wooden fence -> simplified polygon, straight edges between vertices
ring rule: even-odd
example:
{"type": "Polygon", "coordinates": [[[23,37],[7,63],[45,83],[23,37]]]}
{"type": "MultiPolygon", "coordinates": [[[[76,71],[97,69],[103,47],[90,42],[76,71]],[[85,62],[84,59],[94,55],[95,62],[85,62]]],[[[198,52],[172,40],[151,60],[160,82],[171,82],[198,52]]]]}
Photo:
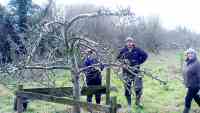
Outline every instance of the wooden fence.
{"type": "Polygon", "coordinates": [[[74,100],[73,95],[73,87],[68,87],[50,88],[41,88],[27,89],[23,88],[23,85],[19,85],[18,88],[18,90],[16,92],[16,103],[17,113],[21,113],[24,111],[23,108],[23,98],[26,98],[30,100],[39,100],[56,103],[69,105],[70,106],[78,106],[89,111],[100,111],[108,113],[116,113],[118,108],[122,106],[119,104],[117,104],[117,97],[110,97],[110,72],[111,74],[110,68],[108,68],[106,74],[106,86],[97,86],[83,87],[80,92],[82,96],[84,96],[88,94],[93,94],[97,93],[106,94],[106,105],[95,104],[86,102],[78,101],[74,100]]]}

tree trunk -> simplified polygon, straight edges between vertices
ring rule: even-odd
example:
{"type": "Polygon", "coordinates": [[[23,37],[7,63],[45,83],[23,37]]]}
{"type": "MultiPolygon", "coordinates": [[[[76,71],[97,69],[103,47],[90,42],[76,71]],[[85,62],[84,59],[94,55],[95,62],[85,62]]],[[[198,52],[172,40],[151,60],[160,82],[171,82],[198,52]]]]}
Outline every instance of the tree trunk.
{"type": "MultiPolygon", "coordinates": [[[[80,101],[80,88],[79,85],[80,87],[79,80],[79,74],[77,73],[78,71],[78,66],[77,62],[75,58],[75,56],[73,56],[72,61],[72,65],[73,63],[72,68],[73,66],[72,72],[73,86],[73,97],[75,101],[80,101]]],[[[80,113],[80,107],[77,103],[77,105],[75,105],[73,109],[73,113],[80,113]]]]}
{"type": "MultiPolygon", "coordinates": [[[[73,75],[72,74],[73,78],[73,96],[74,100],[79,101],[80,101],[80,93],[79,80],[79,76],[73,72],[72,71],[73,75]]],[[[77,103],[77,105],[75,105],[73,109],[73,113],[80,113],[80,107],[77,103]]]]}
{"type": "Polygon", "coordinates": [[[109,67],[106,71],[106,104],[109,105],[110,103],[110,77],[111,69],[109,67]]]}

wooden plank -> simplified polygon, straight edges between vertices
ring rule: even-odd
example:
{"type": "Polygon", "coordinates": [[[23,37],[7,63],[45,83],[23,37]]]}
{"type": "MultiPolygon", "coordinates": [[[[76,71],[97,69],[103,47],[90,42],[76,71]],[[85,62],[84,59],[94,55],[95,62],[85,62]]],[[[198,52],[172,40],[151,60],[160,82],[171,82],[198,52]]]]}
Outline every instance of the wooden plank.
{"type": "MultiPolygon", "coordinates": [[[[20,96],[16,96],[17,109],[17,113],[22,113],[23,111],[23,106],[22,101],[20,96]]],[[[18,91],[22,90],[20,91],[22,91],[23,89],[23,85],[19,85],[18,87],[18,91]]]]}
{"type": "MultiPolygon", "coordinates": [[[[72,59],[73,64],[73,68],[76,70],[72,71],[71,70],[72,77],[73,83],[72,81],[73,85],[73,99],[76,101],[80,101],[81,92],[80,89],[79,76],[80,75],[76,73],[77,69],[77,63],[75,63],[76,61],[74,56],[74,62],[72,59]]],[[[78,103],[75,103],[74,107],[73,105],[73,111],[71,112],[76,113],[81,113],[80,106],[78,103]]]]}
{"type": "MultiPolygon", "coordinates": [[[[72,87],[60,87],[58,88],[41,88],[27,89],[23,89],[23,91],[28,92],[38,93],[51,95],[53,96],[64,97],[66,96],[71,97],[73,94],[72,95],[73,89],[72,87]]],[[[106,92],[106,86],[89,86],[87,87],[83,87],[81,90],[81,95],[85,96],[85,95],[93,93],[92,94],[98,93],[105,94],[106,92]]]]}
{"type": "Polygon", "coordinates": [[[17,105],[17,113],[22,113],[24,108],[23,109],[23,105],[21,97],[17,96],[17,101],[16,99],[17,105]]]}
{"type": "Polygon", "coordinates": [[[36,65],[34,66],[33,64],[32,66],[28,66],[20,67],[22,69],[40,69],[49,70],[60,69],[71,70],[71,68],[66,66],[46,66],[36,65]]]}
{"type": "Polygon", "coordinates": [[[67,97],[65,96],[69,97],[72,97],[73,93],[71,92],[73,92],[73,88],[71,87],[61,87],[57,88],[41,88],[27,89],[22,90],[26,92],[30,92],[44,94],[60,97],[67,97]]]}
{"type": "Polygon", "coordinates": [[[83,87],[81,91],[82,96],[83,95],[85,95],[90,94],[88,95],[93,94],[99,93],[104,94],[106,93],[106,87],[104,86],[86,86],[88,87],[83,87]]]}
{"type": "Polygon", "coordinates": [[[18,85],[18,89],[17,87],[18,90],[23,90],[23,85],[18,85]]]}
{"type": "Polygon", "coordinates": [[[111,112],[109,113],[117,113],[117,107],[118,109],[117,104],[117,97],[115,96],[116,97],[112,97],[111,100],[111,112]]]}
{"type": "Polygon", "coordinates": [[[107,68],[106,73],[106,103],[107,105],[110,104],[110,77],[111,69],[109,68],[107,68]]]}
{"type": "Polygon", "coordinates": [[[100,111],[109,112],[110,110],[110,106],[106,105],[101,105],[89,103],[85,102],[77,101],[70,99],[61,97],[57,97],[49,95],[42,94],[29,92],[19,91],[17,91],[16,94],[17,96],[22,97],[26,97],[32,100],[41,100],[50,102],[62,104],[66,104],[72,106],[77,105],[77,104],[81,107],[85,109],[92,109],[96,111],[100,111]]]}

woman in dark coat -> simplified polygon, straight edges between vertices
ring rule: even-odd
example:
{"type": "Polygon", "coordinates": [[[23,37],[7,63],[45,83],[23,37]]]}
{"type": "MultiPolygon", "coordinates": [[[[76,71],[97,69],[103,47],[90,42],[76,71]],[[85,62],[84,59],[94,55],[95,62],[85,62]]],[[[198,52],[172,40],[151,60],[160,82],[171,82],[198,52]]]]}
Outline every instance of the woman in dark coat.
{"type": "Polygon", "coordinates": [[[200,89],[200,63],[197,58],[197,55],[195,50],[190,48],[186,52],[186,66],[184,70],[184,82],[186,87],[188,88],[186,97],[185,98],[185,107],[183,113],[189,113],[189,111],[191,107],[192,100],[194,99],[196,103],[200,106],[200,95],[199,97],[200,89]]]}
{"type": "MultiPolygon", "coordinates": [[[[85,71],[86,80],[87,86],[101,86],[102,84],[102,80],[101,71],[102,71],[104,67],[102,64],[100,67],[100,70],[94,67],[91,67],[86,70],[85,71]]],[[[100,63],[101,64],[97,59],[97,58],[93,56],[93,51],[91,49],[87,49],[86,52],[87,54],[85,58],[84,57],[84,61],[83,63],[84,67],[92,66],[92,65],[100,63]]],[[[98,104],[100,104],[101,100],[101,94],[99,93],[95,93],[95,97],[97,105],[98,104]]],[[[87,102],[92,102],[92,100],[93,94],[89,94],[88,96],[87,94],[87,102]]]]}

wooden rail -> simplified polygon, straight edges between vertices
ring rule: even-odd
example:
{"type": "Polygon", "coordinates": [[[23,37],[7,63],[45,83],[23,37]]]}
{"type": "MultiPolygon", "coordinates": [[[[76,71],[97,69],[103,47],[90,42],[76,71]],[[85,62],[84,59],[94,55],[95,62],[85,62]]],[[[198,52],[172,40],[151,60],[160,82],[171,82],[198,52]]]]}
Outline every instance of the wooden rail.
{"type": "MultiPolygon", "coordinates": [[[[26,92],[30,92],[44,94],[60,97],[72,97],[73,95],[73,87],[59,87],[57,88],[38,88],[28,89],[24,89],[22,90],[26,92]]],[[[81,95],[84,96],[91,94],[99,93],[104,94],[106,94],[106,86],[90,86],[86,87],[82,87],[81,91],[81,95]]]]}
{"type": "MultiPolygon", "coordinates": [[[[16,92],[16,103],[17,113],[21,113],[24,111],[23,104],[23,99],[25,98],[31,100],[39,100],[56,103],[62,104],[66,104],[72,106],[78,107],[77,109],[83,108],[91,112],[92,111],[102,111],[108,113],[117,113],[117,109],[122,106],[118,104],[117,103],[117,98],[115,97],[110,97],[110,91],[115,89],[110,87],[111,71],[110,67],[108,67],[106,73],[106,86],[93,86],[83,87],[80,92],[81,95],[88,95],[97,93],[106,94],[106,105],[102,105],[85,102],[83,102],[74,98],[75,97],[73,93],[74,91],[73,87],[69,87],[49,88],[40,88],[28,89],[24,89],[22,85],[20,85],[19,84],[18,89],[16,92]]],[[[29,68],[42,69],[45,67],[37,67],[37,68],[33,66],[33,67],[30,66],[26,68],[29,68]]],[[[47,69],[52,69],[52,67],[50,68],[44,68],[47,69]]],[[[78,109],[77,112],[75,111],[76,113],[80,111],[78,109]]]]}
{"type": "Polygon", "coordinates": [[[22,113],[23,112],[22,110],[23,108],[22,103],[20,103],[21,98],[25,97],[31,100],[41,100],[49,102],[57,103],[62,104],[66,104],[72,106],[77,105],[77,104],[82,108],[87,109],[91,109],[97,111],[111,112],[110,111],[110,106],[108,105],[101,105],[89,103],[86,102],[76,101],[72,99],[60,97],[58,97],[50,95],[43,94],[37,93],[27,92],[23,91],[19,91],[16,93],[18,100],[17,106],[18,112],[18,113],[22,113]]]}

